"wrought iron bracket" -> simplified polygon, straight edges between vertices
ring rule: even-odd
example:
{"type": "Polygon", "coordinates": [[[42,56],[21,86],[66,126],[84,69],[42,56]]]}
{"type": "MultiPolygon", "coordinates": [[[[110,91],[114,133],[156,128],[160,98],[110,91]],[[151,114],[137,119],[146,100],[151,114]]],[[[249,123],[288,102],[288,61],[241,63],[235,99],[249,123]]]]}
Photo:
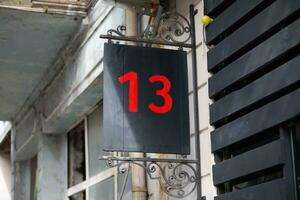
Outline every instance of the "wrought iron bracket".
{"type": "Polygon", "coordinates": [[[100,35],[100,38],[104,39],[108,39],[108,42],[112,42],[112,40],[123,41],[127,41],[144,44],[153,44],[180,47],[178,49],[186,48],[190,48],[192,56],[192,65],[194,100],[195,152],[196,160],[178,159],[168,159],[142,158],[122,157],[108,156],[100,158],[100,160],[105,160],[108,167],[116,167],[119,173],[125,173],[128,169],[128,165],[136,165],[145,169],[146,172],[150,179],[159,181],[161,187],[164,192],[170,196],[177,198],[183,198],[189,196],[193,191],[197,190],[197,200],[205,200],[206,196],[202,196],[201,183],[201,168],[199,126],[199,122],[197,86],[197,67],[196,44],[195,20],[194,18],[198,11],[194,9],[194,5],[190,5],[190,20],[176,12],[167,12],[159,14],[156,19],[156,23],[148,25],[144,32],[139,35],[133,36],[125,36],[126,26],[122,25],[118,26],[117,29],[112,29],[108,30],[106,35],[100,35]]]}
{"type": "Polygon", "coordinates": [[[194,48],[190,41],[191,39],[191,35],[192,27],[188,19],[182,15],[176,12],[165,12],[158,16],[157,23],[147,25],[145,31],[139,35],[133,36],[126,36],[125,34],[126,30],[126,26],[122,25],[118,26],[117,29],[112,29],[108,30],[106,35],[100,35],[100,38],[110,40],[129,41],[138,43],[155,44],[181,47],[190,48],[194,48]]]}
{"type": "Polygon", "coordinates": [[[130,165],[135,165],[143,168],[147,174],[150,179],[158,181],[160,185],[162,190],[168,195],[177,198],[183,198],[188,196],[197,189],[197,185],[201,178],[200,173],[196,171],[197,160],[177,159],[159,159],[147,157],[142,158],[122,157],[109,156],[105,156],[99,159],[101,160],[105,160],[108,167],[112,168],[116,167],[119,174],[124,174],[128,170],[130,165]]]}

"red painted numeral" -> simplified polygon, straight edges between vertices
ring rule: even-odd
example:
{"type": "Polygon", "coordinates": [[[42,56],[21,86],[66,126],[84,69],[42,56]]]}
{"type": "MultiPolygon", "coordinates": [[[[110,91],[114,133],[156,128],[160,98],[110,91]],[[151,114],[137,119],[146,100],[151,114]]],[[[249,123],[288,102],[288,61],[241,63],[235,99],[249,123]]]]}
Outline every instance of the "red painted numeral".
{"type": "Polygon", "coordinates": [[[129,81],[129,111],[132,112],[137,112],[138,110],[138,77],[136,72],[129,72],[125,74],[124,75],[119,77],[118,80],[121,84],[125,84],[124,83],[129,81]]]}
{"type": "MultiPolygon", "coordinates": [[[[156,90],[156,95],[161,97],[164,99],[164,103],[162,106],[158,106],[152,103],[147,107],[152,111],[152,112],[162,114],[166,113],[170,111],[173,105],[173,100],[169,93],[171,88],[171,83],[168,78],[162,75],[154,75],[149,78],[149,83],[161,82],[163,85],[162,89],[156,90]]],[[[138,112],[138,74],[135,72],[129,72],[119,77],[118,76],[118,81],[122,84],[129,82],[129,111],[132,112],[138,112]]]]}
{"type": "Polygon", "coordinates": [[[156,95],[159,96],[161,96],[164,100],[164,105],[160,106],[158,106],[152,103],[149,105],[149,109],[156,113],[163,114],[170,111],[172,107],[173,103],[173,100],[169,93],[169,92],[171,88],[171,84],[167,77],[160,75],[154,75],[149,78],[150,83],[160,82],[163,84],[163,88],[159,90],[156,91],[156,95]]]}

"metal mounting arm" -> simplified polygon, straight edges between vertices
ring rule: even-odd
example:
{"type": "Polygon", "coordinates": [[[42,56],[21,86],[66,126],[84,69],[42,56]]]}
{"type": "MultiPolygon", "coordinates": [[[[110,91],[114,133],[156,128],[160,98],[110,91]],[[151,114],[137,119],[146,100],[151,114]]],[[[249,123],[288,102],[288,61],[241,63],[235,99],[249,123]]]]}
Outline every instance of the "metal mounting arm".
{"type": "Polygon", "coordinates": [[[100,38],[111,40],[128,41],[139,43],[153,44],[190,48],[192,56],[193,91],[194,101],[194,112],[195,146],[195,152],[196,160],[176,159],[165,159],[143,158],[119,157],[110,156],[101,158],[100,159],[105,161],[109,167],[117,167],[119,173],[126,173],[129,164],[137,165],[145,169],[150,179],[158,180],[163,191],[170,196],[178,198],[185,198],[197,189],[197,200],[206,200],[205,196],[202,196],[201,183],[201,165],[200,150],[199,121],[197,79],[197,67],[196,44],[196,39],[195,22],[194,18],[197,12],[192,4],[190,7],[190,20],[176,12],[170,12],[162,13],[157,26],[159,27],[154,27],[150,23],[141,35],[133,36],[125,36],[126,27],[122,25],[115,29],[109,29],[106,35],[101,35],[100,38]],[[158,171],[161,175],[155,175],[158,171]]]}

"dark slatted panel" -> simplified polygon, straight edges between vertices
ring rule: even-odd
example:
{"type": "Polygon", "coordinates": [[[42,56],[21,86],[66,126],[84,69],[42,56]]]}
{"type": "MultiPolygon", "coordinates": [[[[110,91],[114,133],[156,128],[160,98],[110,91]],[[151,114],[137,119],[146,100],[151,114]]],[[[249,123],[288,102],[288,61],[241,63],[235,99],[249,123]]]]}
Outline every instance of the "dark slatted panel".
{"type": "MultiPolygon", "coordinates": [[[[231,93],[213,104],[210,109],[210,118],[211,124],[230,116],[253,104],[266,98],[276,94],[280,91],[282,91],[290,86],[294,84],[299,83],[300,71],[300,57],[297,57],[283,65],[267,74],[255,81],[250,84],[235,92],[231,93]]],[[[294,87],[299,87],[298,85],[294,87]]]]}
{"type": "Polygon", "coordinates": [[[240,0],[232,1],[227,5],[222,1],[214,1],[206,0],[206,13],[215,14],[214,20],[206,29],[206,41],[210,49],[208,53],[208,71],[212,73],[209,83],[209,95],[213,102],[210,106],[210,123],[216,128],[211,134],[211,144],[216,163],[213,167],[213,180],[218,190],[218,195],[214,200],[296,200],[294,194],[296,187],[294,183],[289,131],[285,129],[291,121],[300,118],[300,0],[258,0],[244,1],[240,0]]]}
{"type": "Polygon", "coordinates": [[[300,95],[300,88],[290,93],[252,112],[229,123],[219,128],[212,132],[211,138],[212,142],[212,150],[214,151],[218,150],[242,140],[272,127],[276,125],[298,116],[300,112],[300,103],[299,99],[300,95]]]}
{"type": "Polygon", "coordinates": [[[277,180],[273,181],[258,185],[234,192],[229,193],[216,197],[215,200],[284,200],[286,196],[286,192],[283,187],[285,183],[284,181],[280,180],[277,180]]]}
{"type": "Polygon", "coordinates": [[[297,11],[299,11],[300,4],[300,0],[277,0],[272,4],[260,13],[252,18],[252,19],[226,38],[219,44],[208,52],[208,70],[211,71],[220,66],[223,65],[223,62],[227,61],[235,54],[242,50],[248,48],[246,46],[256,42],[266,34],[283,20],[285,19],[297,11]]]}
{"type": "Polygon", "coordinates": [[[213,176],[214,184],[218,185],[218,184],[227,182],[253,173],[262,170],[278,165],[283,164],[283,160],[282,158],[280,144],[281,146],[280,140],[276,141],[258,148],[227,160],[221,163],[214,165],[213,170],[213,176]]]}
{"type": "Polygon", "coordinates": [[[300,52],[299,44],[300,42],[300,37],[298,37],[300,30],[300,20],[298,20],[292,24],[284,29],[255,48],[235,61],[219,72],[210,78],[209,83],[209,93],[210,97],[213,97],[220,92],[236,83],[240,82],[247,77],[269,66],[273,66],[276,61],[283,58],[286,53],[290,50],[298,46],[298,52],[300,52]]]}
{"type": "Polygon", "coordinates": [[[207,15],[214,16],[216,15],[223,10],[223,8],[228,6],[233,2],[236,0],[206,0],[204,1],[205,5],[205,12],[207,15]]]}
{"type": "Polygon", "coordinates": [[[225,36],[219,36],[223,33],[227,31],[236,24],[237,24],[243,21],[252,11],[256,11],[256,9],[255,8],[264,3],[265,4],[269,2],[272,2],[272,0],[252,0],[250,1],[238,1],[234,2],[231,6],[218,16],[211,25],[206,28],[207,37],[206,40],[208,44],[213,43],[213,41],[217,39],[217,38],[220,39],[225,36]]]}

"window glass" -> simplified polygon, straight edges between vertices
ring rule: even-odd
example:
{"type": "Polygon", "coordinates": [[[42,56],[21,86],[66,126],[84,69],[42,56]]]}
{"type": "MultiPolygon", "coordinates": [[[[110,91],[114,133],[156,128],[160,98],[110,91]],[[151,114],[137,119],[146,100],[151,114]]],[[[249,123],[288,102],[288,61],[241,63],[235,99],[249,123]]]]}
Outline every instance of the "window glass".
{"type": "Polygon", "coordinates": [[[103,124],[102,119],[103,121],[102,115],[103,117],[102,111],[102,107],[100,107],[95,110],[88,118],[88,136],[89,164],[89,171],[90,177],[94,176],[103,171],[108,169],[106,166],[104,161],[99,160],[99,156],[100,157],[104,155],[102,142],[103,136],[103,124]]]}
{"type": "Polygon", "coordinates": [[[78,184],[84,181],[86,177],[85,158],[85,149],[84,128],[84,124],[82,123],[68,133],[68,186],[70,187],[78,184]]]}
{"type": "Polygon", "coordinates": [[[110,178],[105,180],[90,187],[89,192],[89,200],[113,200],[115,199],[114,194],[114,177],[112,177],[110,178]]]}
{"type": "Polygon", "coordinates": [[[123,196],[122,200],[131,200],[132,198],[131,188],[132,182],[132,175],[130,169],[129,171],[123,174],[118,174],[118,194],[121,195],[122,193],[123,192],[123,196]],[[124,190],[124,193],[123,191],[124,190]]]}
{"type": "Polygon", "coordinates": [[[30,200],[37,200],[37,156],[33,157],[30,161],[31,178],[30,193],[30,200]]]}
{"type": "Polygon", "coordinates": [[[82,191],[69,197],[69,200],[86,200],[86,195],[85,191],[82,191]]]}

